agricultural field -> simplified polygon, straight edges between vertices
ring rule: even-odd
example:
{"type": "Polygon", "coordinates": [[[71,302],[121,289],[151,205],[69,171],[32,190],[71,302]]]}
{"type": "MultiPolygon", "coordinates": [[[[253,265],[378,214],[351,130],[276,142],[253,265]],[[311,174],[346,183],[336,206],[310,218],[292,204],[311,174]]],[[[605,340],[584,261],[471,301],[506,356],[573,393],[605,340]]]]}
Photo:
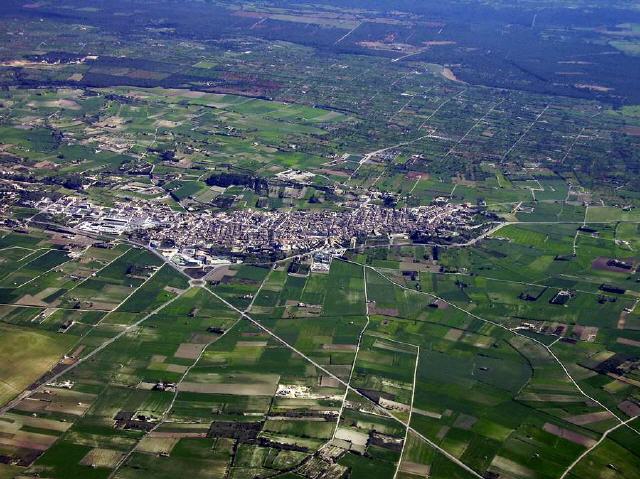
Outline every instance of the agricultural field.
{"type": "Polygon", "coordinates": [[[0,402],[5,403],[26,388],[33,382],[49,370],[68,349],[73,343],[73,338],[57,336],[49,332],[32,331],[3,322],[0,326],[1,331],[2,369],[0,375],[2,379],[0,393],[0,402]],[[17,370],[15,364],[21,364],[17,370]]]}
{"type": "MultiPolygon", "coordinates": [[[[2,341],[7,363],[21,363],[20,369],[3,368],[2,453],[15,466],[2,466],[5,475],[16,469],[51,477],[137,477],[141,470],[165,478],[184,470],[197,477],[252,477],[287,472],[301,478],[323,469],[338,475],[389,477],[474,477],[474,473],[553,478],[587,450],[590,469],[606,471],[613,456],[620,471],[633,471],[639,459],[633,455],[635,431],[621,426],[634,416],[638,393],[633,355],[640,342],[634,308],[640,289],[628,274],[614,271],[599,259],[606,253],[625,261],[634,256],[607,244],[600,246],[591,232],[572,254],[576,228],[538,228],[525,223],[505,226],[471,249],[412,246],[360,249],[334,260],[328,273],[291,273],[291,259],[268,266],[240,265],[192,287],[179,271],[142,249],[122,243],[99,247],[84,238],[38,230],[31,233],[4,233],[5,248],[25,249],[5,263],[4,277],[15,277],[18,269],[31,273],[23,282],[2,289],[8,303],[2,307],[2,341]],[[78,298],[77,290],[110,291],[117,277],[133,282],[128,295],[113,306],[76,307],[63,299],[36,305],[39,288],[66,288],[60,298],[78,298]],[[57,251],[61,248],[72,257],[65,263],[38,262],[27,268],[30,252],[57,251]],[[625,292],[607,292],[599,288],[604,282],[625,286],[625,292]],[[74,277],[82,264],[84,279],[74,277]],[[31,304],[23,305],[26,290],[31,304]]],[[[615,234],[617,227],[599,228],[601,238],[615,234]]],[[[585,465],[580,461],[568,477],[579,477],[585,465]]]]}
{"type": "Polygon", "coordinates": [[[640,479],[640,239],[640,11],[627,1],[543,0],[467,2],[324,0],[319,2],[216,0],[70,0],[29,2],[0,1],[0,478],[101,479],[175,478],[212,479],[640,479]]]}

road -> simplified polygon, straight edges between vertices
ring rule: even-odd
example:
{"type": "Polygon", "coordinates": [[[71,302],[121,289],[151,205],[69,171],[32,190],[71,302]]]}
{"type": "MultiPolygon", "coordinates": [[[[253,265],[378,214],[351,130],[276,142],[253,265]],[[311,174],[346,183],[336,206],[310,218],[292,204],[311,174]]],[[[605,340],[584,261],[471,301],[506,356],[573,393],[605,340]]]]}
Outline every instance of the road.
{"type": "Polygon", "coordinates": [[[372,270],[392,284],[404,290],[411,291],[417,294],[428,296],[441,301],[473,318],[492,325],[533,342],[544,348],[554,360],[561,368],[574,387],[579,391],[582,396],[596,404],[609,413],[622,425],[626,425],[632,431],[640,435],[640,431],[630,426],[606,406],[596,399],[588,394],[582,389],[569,372],[566,366],[560,360],[550,347],[538,340],[520,333],[494,321],[483,318],[435,294],[412,289],[398,283],[388,277],[377,268],[353,261],[343,260],[352,264],[358,265],[372,270]]]}
{"type": "MultiPolygon", "coordinates": [[[[366,322],[358,337],[356,350],[347,383],[348,386],[350,386],[355,368],[362,341],[364,334],[370,323],[369,310],[369,306],[367,292],[366,269],[363,268],[364,291],[365,303],[366,322]]],[[[332,439],[335,439],[336,432],[337,432],[347,399],[349,388],[347,387],[344,394],[334,430],[332,435],[332,439]]]]}
{"type": "MultiPolygon", "coordinates": [[[[320,371],[333,378],[352,392],[369,402],[379,407],[379,405],[364,395],[359,391],[315,361],[299,350],[265,326],[218,295],[207,287],[206,287],[216,298],[235,311],[239,313],[246,319],[259,329],[263,331],[289,349],[304,359],[320,371]]],[[[407,425],[402,421],[385,409],[382,409],[387,417],[405,426],[413,432],[419,437],[450,460],[465,470],[478,479],[483,479],[483,477],[457,458],[411,427],[407,425]]]]}
{"type": "MultiPolygon", "coordinates": [[[[111,478],[115,476],[119,470],[127,461],[136,450],[138,445],[142,439],[157,430],[162,424],[166,423],[169,415],[174,406],[178,396],[180,386],[190,372],[198,363],[208,348],[226,335],[242,320],[239,316],[222,334],[206,344],[192,363],[186,369],[176,383],[175,390],[172,399],[169,404],[165,409],[159,420],[150,431],[146,433],[134,443],[132,447],[120,459],[109,475],[108,477],[111,478]]],[[[262,281],[251,302],[244,311],[248,312],[253,305],[255,300],[259,294],[267,280],[268,274],[262,281]]]]}
{"type": "MultiPolygon", "coordinates": [[[[450,302],[431,294],[413,290],[395,282],[373,267],[355,262],[344,260],[362,267],[365,272],[368,268],[398,287],[419,294],[425,294],[440,300],[478,320],[488,323],[534,342],[543,347],[560,366],[570,381],[584,397],[594,402],[617,418],[619,424],[609,430],[601,437],[600,442],[611,432],[622,426],[626,426],[636,433],[640,434],[637,430],[630,425],[631,420],[623,421],[605,406],[594,398],[585,393],[573,378],[565,366],[550,348],[542,342],[511,330],[500,324],[480,317],[450,302]]],[[[328,376],[332,377],[346,388],[346,392],[350,391],[371,403],[378,405],[352,387],[350,383],[355,365],[355,361],[348,381],[346,382],[329,371],[249,315],[249,310],[258,294],[255,295],[249,307],[243,311],[234,306],[205,285],[210,294],[252,324],[301,357],[328,376]]],[[[146,315],[138,321],[132,324],[88,354],[53,377],[48,381],[54,381],[94,356],[173,302],[182,296],[183,292],[146,315]]],[[[413,428],[394,416],[388,410],[383,410],[388,417],[400,423],[412,432],[450,460],[471,474],[475,477],[482,479],[482,476],[458,459],[413,428]]],[[[506,225],[517,224],[522,222],[501,222],[478,237],[466,243],[454,246],[470,246],[487,237],[506,225]]],[[[0,414],[4,414],[20,401],[38,391],[45,385],[41,385],[33,390],[24,392],[12,401],[0,409],[0,414]]],[[[187,275],[161,255],[147,246],[130,241],[135,245],[145,247],[161,258],[167,264],[182,274],[187,275]]],[[[368,324],[368,304],[367,306],[367,323],[359,335],[358,346],[356,350],[356,356],[359,350],[362,338],[368,324]]],[[[529,222],[525,224],[557,224],[561,223],[574,224],[583,222],[529,222]]],[[[562,477],[586,455],[587,451],[570,466],[562,477]]],[[[417,363],[414,372],[414,382],[417,372],[417,363]]],[[[367,298],[365,275],[365,298],[367,298]]],[[[302,256],[309,253],[303,253],[295,256],[302,256]]],[[[599,223],[614,223],[613,221],[599,223]]],[[[87,236],[85,232],[80,232],[87,236]]]]}
{"type": "Polygon", "coordinates": [[[610,433],[614,431],[623,426],[628,426],[628,424],[635,420],[639,416],[635,416],[605,431],[599,440],[589,448],[584,451],[580,456],[567,467],[559,479],[564,479],[575,466],[585,457],[602,443],[610,433]]]}
{"type": "Polygon", "coordinates": [[[550,105],[545,105],[544,109],[538,114],[534,120],[525,130],[511,146],[506,151],[501,158],[500,163],[502,163],[506,160],[507,156],[511,153],[524,138],[543,115],[548,109],[550,105]]]}
{"type": "MultiPolygon", "coordinates": [[[[50,378],[47,383],[56,381],[61,377],[93,357],[122,337],[139,326],[152,316],[156,314],[182,296],[188,289],[181,293],[149,313],[136,322],[128,326],[119,333],[102,344],[92,351],[50,378]]],[[[0,408],[0,417],[6,413],[21,401],[42,390],[46,386],[46,382],[31,390],[26,390],[17,397],[0,408]]]]}

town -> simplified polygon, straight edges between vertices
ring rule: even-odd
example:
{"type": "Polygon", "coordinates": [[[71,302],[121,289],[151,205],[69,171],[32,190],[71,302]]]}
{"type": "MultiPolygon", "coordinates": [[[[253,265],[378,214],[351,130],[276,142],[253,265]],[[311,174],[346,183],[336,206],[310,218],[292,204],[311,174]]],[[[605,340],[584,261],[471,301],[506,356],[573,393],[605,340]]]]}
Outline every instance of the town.
{"type": "Polygon", "coordinates": [[[389,244],[413,238],[433,238],[455,243],[457,239],[466,237],[463,233],[476,235],[482,225],[474,222],[478,209],[467,204],[453,204],[443,201],[431,205],[411,208],[390,208],[368,202],[340,210],[279,210],[269,211],[256,209],[194,212],[175,210],[167,206],[143,200],[116,203],[114,207],[100,206],[80,197],[68,197],[53,201],[46,197],[34,205],[39,210],[61,221],[67,226],[83,232],[98,235],[130,235],[183,265],[199,266],[215,264],[220,259],[209,254],[214,251],[239,256],[248,254],[285,255],[300,254],[331,247],[354,247],[368,238],[382,240],[389,244]]]}
{"type": "Polygon", "coordinates": [[[0,4],[0,479],[427,479],[640,479],[640,8],[628,0],[363,1],[233,0],[3,0],[0,4]]]}

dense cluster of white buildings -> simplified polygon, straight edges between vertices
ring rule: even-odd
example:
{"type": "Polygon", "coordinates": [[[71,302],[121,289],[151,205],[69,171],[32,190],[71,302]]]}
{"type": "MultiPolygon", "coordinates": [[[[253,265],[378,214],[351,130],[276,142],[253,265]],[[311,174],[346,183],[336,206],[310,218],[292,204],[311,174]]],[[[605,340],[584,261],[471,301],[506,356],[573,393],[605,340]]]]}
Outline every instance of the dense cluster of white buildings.
{"type": "Polygon", "coordinates": [[[194,258],[199,252],[215,248],[237,253],[245,253],[261,251],[304,252],[324,247],[353,245],[357,237],[396,237],[415,233],[454,236],[462,229],[467,228],[476,210],[467,205],[441,204],[411,208],[389,208],[371,203],[338,210],[277,210],[273,211],[249,209],[239,210],[190,212],[174,210],[167,206],[142,200],[117,204],[113,207],[98,206],[80,198],[66,198],[53,203],[42,202],[39,207],[50,214],[63,216],[68,225],[86,232],[102,234],[142,233],[156,248],[175,249],[176,254],[187,253],[186,258],[194,258]]]}

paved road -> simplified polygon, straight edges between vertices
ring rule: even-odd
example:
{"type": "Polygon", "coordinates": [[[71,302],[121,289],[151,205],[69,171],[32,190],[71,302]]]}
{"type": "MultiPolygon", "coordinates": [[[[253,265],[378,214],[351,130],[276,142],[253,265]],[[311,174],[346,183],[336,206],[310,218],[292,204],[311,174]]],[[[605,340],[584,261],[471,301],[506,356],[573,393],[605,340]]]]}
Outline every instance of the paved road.
{"type": "Polygon", "coordinates": [[[155,309],[136,322],[131,324],[118,334],[103,343],[89,353],[50,378],[46,382],[31,390],[26,390],[21,394],[5,405],[0,410],[0,416],[7,412],[21,401],[40,391],[49,383],[53,382],[93,357],[110,345],[132,330],[136,328],[148,319],[179,298],[188,290],[186,290],[181,293],[159,307],[155,309]]]}

